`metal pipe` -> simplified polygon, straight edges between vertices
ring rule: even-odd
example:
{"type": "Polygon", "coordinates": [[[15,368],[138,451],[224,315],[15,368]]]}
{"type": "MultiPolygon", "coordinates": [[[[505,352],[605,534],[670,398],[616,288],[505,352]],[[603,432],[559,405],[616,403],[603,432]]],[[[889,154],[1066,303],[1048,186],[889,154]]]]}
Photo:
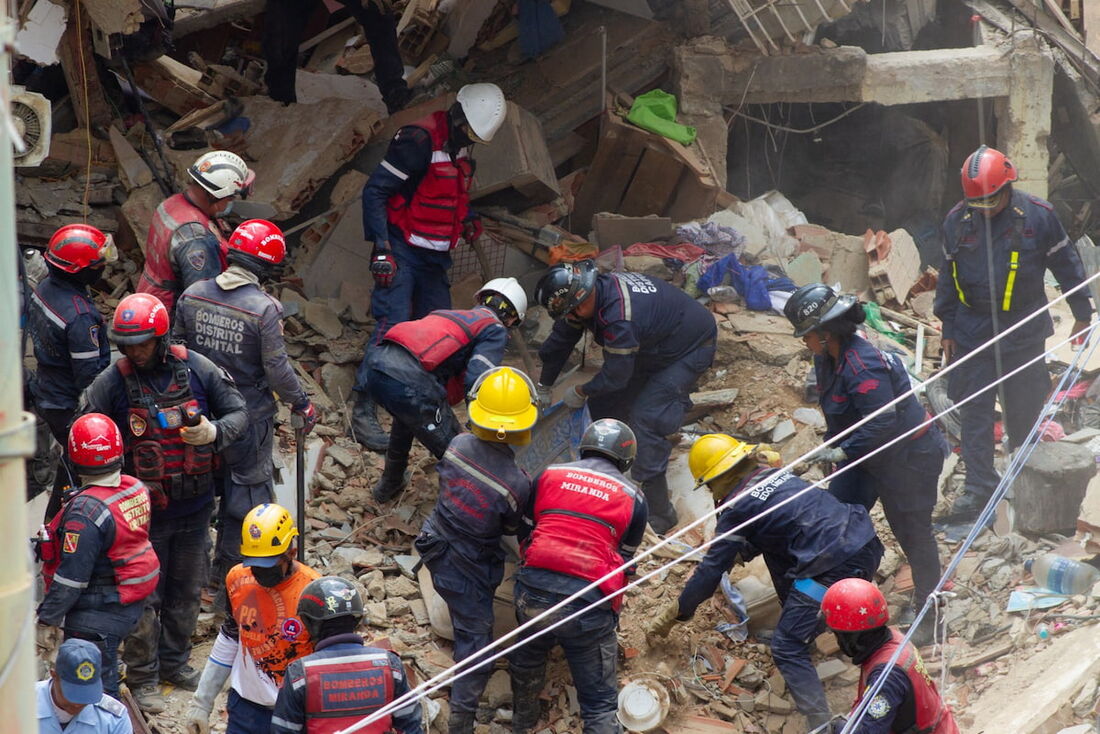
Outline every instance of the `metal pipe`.
{"type": "MultiPolygon", "coordinates": [[[[0,515],[0,553],[7,561],[0,565],[0,619],[6,620],[0,632],[0,711],[4,712],[4,731],[37,732],[35,705],[34,632],[33,592],[27,531],[24,460],[34,452],[34,419],[22,410],[22,365],[19,360],[19,329],[17,289],[7,287],[0,289],[0,505],[5,509],[0,515]]],[[[18,251],[15,232],[13,145],[8,125],[0,125],[0,283],[16,284],[18,251]]],[[[11,115],[7,103],[11,95],[10,62],[15,26],[6,11],[0,19],[0,69],[0,98],[5,102],[0,114],[11,115]]]]}

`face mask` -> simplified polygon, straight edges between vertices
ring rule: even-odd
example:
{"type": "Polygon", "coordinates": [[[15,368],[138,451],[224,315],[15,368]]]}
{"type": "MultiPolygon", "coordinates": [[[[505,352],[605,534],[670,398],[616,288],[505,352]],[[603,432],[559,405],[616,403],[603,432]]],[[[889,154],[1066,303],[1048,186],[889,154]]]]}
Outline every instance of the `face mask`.
{"type": "Polygon", "coordinates": [[[282,562],[270,568],[255,566],[251,568],[253,576],[260,585],[269,588],[276,586],[286,578],[287,574],[284,570],[282,562]]]}

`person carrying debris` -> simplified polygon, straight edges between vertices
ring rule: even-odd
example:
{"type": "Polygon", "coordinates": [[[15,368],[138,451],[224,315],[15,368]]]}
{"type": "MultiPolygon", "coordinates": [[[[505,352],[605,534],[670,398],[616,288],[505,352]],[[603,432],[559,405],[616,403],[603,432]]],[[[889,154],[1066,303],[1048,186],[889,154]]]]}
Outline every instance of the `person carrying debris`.
{"type": "Polygon", "coordinates": [[[230,568],[240,562],[239,543],[242,519],[255,506],[274,500],[272,453],[276,407],[273,390],[302,418],[307,434],[317,422],[317,413],[290,363],[283,339],[281,303],[263,290],[263,284],[271,278],[285,257],[286,245],[280,228],[265,220],[249,220],[241,224],[228,239],[228,269],[215,278],[194,283],[179,298],[173,334],[185,340],[187,347],[204,355],[229,374],[247,402],[249,418],[244,436],[226,448],[223,458],[227,466],[227,481],[219,509],[219,528],[214,567],[217,579],[223,579],[230,568]]]}
{"type": "Polygon", "coordinates": [[[215,701],[229,679],[227,734],[252,734],[271,731],[273,710],[288,664],[313,651],[314,640],[309,627],[296,613],[303,591],[322,575],[296,560],[298,530],[289,511],[277,504],[269,503],[254,507],[244,519],[240,550],[243,561],[231,569],[225,580],[230,609],[211,650],[194,694],[186,723],[188,734],[209,734],[209,718],[215,701]]]}
{"type": "MultiPolygon", "coordinates": [[[[394,652],[368,646],[355,631],[364,612],[362,595],[354,584],[338,576],[326,576],[310,582],[299,596],[297,612],[315,646],[314,652],[290,663],[277,698],[271,722],[271,734],[331,734],[345,729],[410,691],[402,660],[394,652]]],[[[368,732],[396,732],[400,734],[422,734],[422,706],[416,699],[361,731],[368,732]]]]}
{"type": "Polygon", "coordinates": [[[384,157],[363,188],[362,199],[365,239],[373,243],[370,270],[374,280],[370,307],[377,324],[367,344],[354,389],[357,396],[353,412],[353,435],[364,447],[376,451],[387,450],[388,440],[378,421],[368,379],[370,356],[393,325],[427,316],[432,311],[451,308],[449,273],[451,262],[450,252],[462,238],[471,243],[481,235],[480,219],[469,209],[469,194],[474,168],[469,149],[474,143],[489,143],[505,120],[507,105],[502,91],[494,84],[481,83],[462,86],[450,110],[438,111],[398,130],[384,157]]]}
{"type": "MultiPolygon", "coordinates": [[[[535,527],[523,550],[523,563],[515,578],[514,593],[517,622],[522,625],[541,616],[546,610],[631,561],[644,535],[647,519],[646,497],[624,476],[636,457],[638,447],[634,434],[626,424],[614,419],[600,419],[587,426],[579,445],[580,461],[547,467],[536,479],[526,512],[535,527]]],[[[623,596],[606,597],[624,588],[632,566],[524,630],[519,639],[524,645],[513,652],[509,661],[513,698],[513,733],[526,734],[534,729],[540,717],[539,695],[544,685],[548,653],[558,644],[563,648],[577,693],[585,734],[615,734],[622,731],[617,718],[617,627],[623,596]],[[594,603],[594,607],[537,638],[531,635],[594,603]]]]}
{"type": "Polygon", "coordinates": [[[84,393],[85,411],[107,414],[123,431],[126,470],[147,484],[152,504],[150,539],[161,565],[161,577],[156,592],[149,598],[138,626],[126,641],[123,657],[127,667],[127,682],[140,708],[150,713],[162,713],[166,703],[157,683],[162,679],[187,690],[194,690],[199,674],[188,664],[200,603],[200,589],[208,573],[207,543],[215,481],[214,474],[216,456],[241,436],[247,425],[247,406],[229,376],[205,357],[180,345],[169,345],[170,318],[163,304],[153,295],[138,293],[122,298],[113,315],[109,334],[124,356],[100,374],[84,393]]]}
{"type": "Polygon", "coordinates": [[[187,171],[192,181],[182,193],[172,195],[158,206],[153,215],[144,251],[146,261],[135,291],[156,296],[172,315],[178,294],[196,282],[216,276],[226,268],[226,243],[214,219],[230,212],[234,199],[245,198],[251,193],[255,175],[238,155],[224,150],[214,150],[201,155],[187,171]]]}
{"type": "Polygon", "coordinates": [[[419,320],[400,323],[387,331],[379,345],[369,350],[366,377],[372,397],[393,416],[383,472],[372,493],[377,502],[387,502],[399,493],[407,483],[406,471],[413,440],[418,438],[437,459],[442,458],[448,446],[461,429],[450,406],[462,401],[483,373],[502,363],[507,340],[507,331],[521,323],[526,313],[527,301],[525,293],[515,278],[497,278],[486,283],[475,295],[476,306],[469,310],[438,310],[419,320]]]}
{"type": "Polygon", "coordinates": [[[37,682],[35,688],[35,708],[38,725],[36,732],[42,734],[133,734],[133,727],[127,709],[120,702],[105,694],[100,669],[104,666],[100,650],[90,642],[80,639],[69,639],[62,644],[49,678],[37,682]]]}
{"type": "MultiPolygon", "coordinates": [[[[1044,277],[1049,268],[1064,292],[1084,282],[1085,273],[1079,254],[1058,219],[1050,203],[1012,187],[1019,174],[1005,154],[984,145],[968,157],[960,172],[964,198],[949,212],[944,221],[944,257],[934,303],[934,314],[943,322],[942,345],[946,364],[969,353],[1047,304],[1044,277]]],[[[1053,327],[1049,312],[997,342],[948,374],[949,396],[957,402],[976,393],[980,396],[961,406],[961,451],[966,470],[964,490],[951,507],[948,519],[957,522],[975,519],[1000,482],[994,467],[994,407],[999,394],[1010,450],[1020,447],[1036,422],[1051,388],[1049,372],[1041,359],[994,387],[988,384],[1042,354],[1053,327]]],[[[1075,319],[1071,332],[1078,335],[1089,326],[1093,311],[1087,288],[1066,298],[1075,319]]]]}
{"type": "MultiPolygon", "coordinates": [[[[89,225],[73,224],[59,228],[50,239],[44,257],[49,274],[32,290],[28,298],[26,331],[32,339],[37,371],[33,392],[35,411],[49,427],[51,433],[60,446],[65,447],[80,394],[110,362],[110,348],[103,332],[104,320],[89,295],[88,288],[102,277],[107,263],[118,258],[112,237],[89,225]]],[[[60,509],[62,488],[70,478],[63,469],[58,471],[46,516],[49,520],[60,509]]]]}
{"type": "Polygon", "coordinates": [[[851,730],[853,734],[903,734],[909,732],[926,732],[930,734],[959,734],[959,729],[948,706],[944,703],[917,650],[908,643],[898,659],[888,670],[886,665],[905,639],[901,633],[888,626],[889,614],[886,599],[875,585],[863,579],[851,578],[837,581],[825,593],[821,606],[825,622],[835,635],[841,652],[851,658],[861,671],[854,711],[860,704],[868,688],[884,677],[885,681],[879,692],[871,699],[859,724],[851,730]]]}
{"type": "MultiPolygon", "coordinates": [[[[938,426],[933,423],[917,430],[929,415],[911,392],[904,400],[856,429],[833,447],[821,447],[806,460],[840,467],[873,451],[906,432],[916,430],[898,442],[830,480],[829,491],[841,501],[861,504],[869,510],[880,497],[887,521],[911,565],[915,587],[912,604],[903,616],[911,619],[937,584],[942,568],[930,518],[937,499],[938,478],[949,447],[938,426]]],[[[826,439],[838,435],[912,388],[906,367],[896,355],[881,351],[857,333],[866,316],[862,305],[854,296],[838,294],[825,284],[817,283],[798,288],[783,307],[786,316],[813,355],[820,406],[827,424],[826,439]]],[[[912,637],[918,646],[932,642],[932,619],[926,616],[926,624],[912,637]]]]}
{"type": "Polygon", "coordinates": [[[62,510],[56,514],[36,544],[46,592],[37,610],[39,653],[53,654],[50,638],[57,638],[63,628],[66,637],[92,641],[102,652],[102,689],[110,696],[119,698],[118,647],[139,621],[147,598],[156,590],[161,566],[148,537],[151,509],[148,491],[139,479],[121,473],[123,458],[123,438],[116,424],[104,414],[90,413],[75,420],[67,441],[68,458],[80,475],[80,488],[70,492],[62,510]]]}
{"type": "MultiPolygon", "coordinates": [[[[524,541],[530,528],[522,520],[531,490],[531,477],[516,464],[513,446],[530,444],[532,429],[538,417],[534,386],[525,374],[506,366],[483,372],[471,391],[468,409],[470,433],[461,433],[452,440],[436,467],[440,477],[440,492],[434,511],[426,520],[414,546],[431,573],[433,586],[447,604],[454,632],[454,660],[460,662],[489,644],[493,636],[493,597],[505,570],[505,552],[501,545],[503,535],[515,535],[524,541]]],[[[486,666],[452,682],[450,700],[449,734],[473,734],[478,702],[492,672],[492,666],[486,666]]]]}
{"type": "Polygon", "coordinates": [[[670,500],[666,473],[672,445],[664,438],[679,431],[685,411],[691,406],[690,395],[701,375],[710,367],[715,356],[717,329],[712,313],[684,292],[658,279],[631,272],[599,274],[592,260],[554,265],[537,284],[535,298],[557,322],[538,353],[543,365],[538,387],[543,406],[550,404],[550,389],[586,328],[605,352],[603,367],[590,381],[567,390],[563,402],[572,409],[588,404],[593,418],[614,417],[627,422],[638,437],[638,458],[631,477],[642,486],[650,512],[649,521],[655,532],[664,534],[676,525],[678,517],[670,500]]]}
{"type": "Polygon", "coordinates": [[[689,620],[701,603],[713,595],[729,569],[762,553],[783,610],[771,641],[772,656],[800,712],[805,716],[810,729],[826,725],[832,718],[823,686],[812,663],[808,648],[820,630],[820,601],[828,586],[843,578],[872,578],[885,549],[876,535],[869,514],[862,505],[844,503],[780,468],[778,454],[759,445],[746,444],[725,434],[708,434],[696,440],[689,454],[689,469],[697,482],[706,484],[720,510],[715,534],[720,535],[741,528],[711,546],[675,601],[663,608],[647,630],[650,635],[665,637],[676,622],[689,620]]]}

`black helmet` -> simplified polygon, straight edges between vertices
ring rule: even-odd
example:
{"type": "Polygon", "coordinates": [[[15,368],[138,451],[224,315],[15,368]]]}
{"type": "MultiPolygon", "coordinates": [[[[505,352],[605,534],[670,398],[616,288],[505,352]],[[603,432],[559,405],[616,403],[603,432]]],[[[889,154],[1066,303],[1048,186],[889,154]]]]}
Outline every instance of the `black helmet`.
{"type": "Polygon", "coordinates": [[[363,601],[358,589],[350,582],[338,576],[327,576],[312,580],[301,593],[296,611],[310,635],[316,642],[321,625],[324,621],[345,617],[360,618],[364,613],[363,601]]]}
{"type": "Polygon", "coordinates": [[[628,425],[616,419],[605,418],[594,421],[586,428],[579,445],[579,453],[583,457],[591,453],[600,454],[615,463],[621,472],[627,471],[633,463],[637,452],[637,444],[634,432],[628,425]]]}
{"type": "Polygon", "coordinates": [[[815,283],[801,287],[792,293],[784,307],[784,313],[795,329],[794,335],[799,338],[818,328],[824,323],[840,317],[857,303],[857,297],[850,295],[837,293],[830,287],[822,283],[815,283]]]}
{"type": "Polygon", "coordinates": [[[574,263],[563,263],[553,266],[542,277],[535,288],[535,300],[544,307],[553,319],[559,319],[585,301],[594,289],[597,274],[597,269],[593,260],[584,260],[574,263]]]}

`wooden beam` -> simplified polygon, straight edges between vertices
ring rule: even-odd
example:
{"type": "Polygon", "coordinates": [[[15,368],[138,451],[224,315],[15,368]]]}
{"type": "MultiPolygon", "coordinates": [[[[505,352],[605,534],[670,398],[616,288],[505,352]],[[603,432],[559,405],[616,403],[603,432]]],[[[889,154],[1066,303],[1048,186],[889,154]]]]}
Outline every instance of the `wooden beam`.
{"type": "Polygon", "coordinates": [[[105,128],[111,122],[112,114],[103,87],[100,81],[93,51],[92,40],[87,18],[81,15],[82,24],[78,28],[77,13],[71,11],[66,29],[57,48],[61,65],[72,100],[79,127],[90,129],[105,128]]]}

